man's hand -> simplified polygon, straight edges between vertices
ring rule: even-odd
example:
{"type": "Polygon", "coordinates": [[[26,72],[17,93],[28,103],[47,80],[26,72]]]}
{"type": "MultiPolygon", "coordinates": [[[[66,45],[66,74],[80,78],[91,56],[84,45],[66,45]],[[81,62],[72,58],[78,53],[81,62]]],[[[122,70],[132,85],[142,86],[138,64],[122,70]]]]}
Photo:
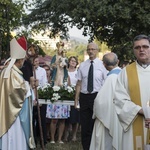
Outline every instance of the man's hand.
{"type": "Polygon", "coordinates": [[[57,68],[58,62],[57,64],[55,63],[53,63],[51,66],[53,68],[57,68]]]}
{"type": "Polygon", "coordinates": [[[143,109],[140,109],[138,113],[141,115],[144,115],[143,109]]]}
{"type": "Polygon", "coordinates": [[[150,118],[145,118],[145,127],[149,129],[150,129],[150,118]]]}
{"type": "Polygon", "coordinates": [[[35,100],[33,100],[33,106],[36,106],[37,105],[37,101],[35,100]]]}
{"type": "Polygon", "coordinates": [[[75,109],[79,110],[80,108],[79,104],[77,100],[75,100],[74,105],[75,109]]]}
{"type": "Polygon", "coordinates": [[[75,109],[78,109],[78,111],[80,107],[79,106],[79,97],[81,89],[81,80],[78,80],[76,85],[75,92],[76,90],[75,96],[75,100],[74,105],[75,109]]]}
{"type": "Polygon", "coordinates": [[[75,99],[74,104],[75,109],[77,109],[77,99],[76,101],[75,99]]]}
{"type": "Polygon", "coordinates": [[[31,77],[30,80],[31,87],[34,89],[36,87],[38,87],[39,83],[40,82],[36,79],[33,78],[35,77],[31,77]]]}

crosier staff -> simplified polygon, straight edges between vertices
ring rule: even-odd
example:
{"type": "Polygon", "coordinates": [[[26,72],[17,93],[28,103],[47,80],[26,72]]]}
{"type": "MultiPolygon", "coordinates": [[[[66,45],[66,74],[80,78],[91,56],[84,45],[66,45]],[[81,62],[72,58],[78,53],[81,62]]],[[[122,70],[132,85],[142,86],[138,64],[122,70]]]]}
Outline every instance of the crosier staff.
{"type": "MultiPolygon", "coordinates": [[[[40,136],[41,142],[42,150],[44,150],[44,145],[43,134],[41,122],[40,111],[39,103],[38,98],[37,86],[36,85],[34,91],[35,89],[35,99],[37,103],[38,116],[39,128],[40,132],[40,136]]],[[[31,44],[28,48],[27,52],[27,56],[28,56],[32,63],[33,64],[34,57],[35,59],[38,55],[39,49],[37,45],[33,44],[31,44]]],[[[33,72],[35,83],[36,81],[36,75],[35,68],[33,65],[33,72]]]]}

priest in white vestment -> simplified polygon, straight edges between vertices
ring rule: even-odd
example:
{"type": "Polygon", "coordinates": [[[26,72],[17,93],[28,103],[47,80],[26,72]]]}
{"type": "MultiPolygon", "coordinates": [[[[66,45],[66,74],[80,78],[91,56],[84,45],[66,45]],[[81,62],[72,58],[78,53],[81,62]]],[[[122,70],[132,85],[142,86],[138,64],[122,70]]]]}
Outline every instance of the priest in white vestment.
{"type": "Polygon", "coordinates": [[[98,94],[94,102],[93,117],[95,118],[95,122],[91,141],[90,150],[121,150],[122,134],[122,128],[117,117],[114,106],[113,101],[114,94],[117,77],[121,70],[118,66],[118,58],[116,54],[114,53],[108,53],[103,56],[103,61],[104,65],[108,71],[109,71],[108,76],[98,94]]]}
{"type": "Polygon", "coordinates": [[[133,43],[133,51],[135,56],[137,60],[133,63],[124,68],[119,75],[118,78],[116,85],[116,90],[115,94],[114,101],[115,106],[118,117],[123,128],[123,146],[121,150],[149,150],[145,148],[147,147],[148,148],[150,143],[149,140],[150,140],[148,136],[146,135],[150,133],[149,132],[146,127],[147,123],[149,123],[150,118],[144,118],[146,117],[144,113],[145,107],[149,107],[150,95],[150,39],[148,36],[144,35],[139,35],[134,38],[133,43]]]}

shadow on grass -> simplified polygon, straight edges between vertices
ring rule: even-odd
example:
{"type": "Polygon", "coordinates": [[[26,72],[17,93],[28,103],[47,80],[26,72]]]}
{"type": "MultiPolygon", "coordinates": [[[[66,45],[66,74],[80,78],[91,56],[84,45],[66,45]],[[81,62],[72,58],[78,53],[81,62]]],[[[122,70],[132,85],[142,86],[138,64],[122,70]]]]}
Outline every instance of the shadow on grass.
{"type": "MultiPolygon", "coordinates": [[[[70,141],[68,142],[64,142],[64,144],[60,144],[56,142],[55,144],[51,144],[50,142],[47,143],[45,149],[43,150],[82,150],[81,140],[80,135],[82,133],[77,133],[77,139],[79,139],[75,142],[70,141]]],[[[39,144],[38,143],[36,150],[41,150],[41,148],[39,144]]]]}
{"type": "MultiPolygon", "coordinates": [[[[82,147],[81,142],[64,142],[64,144],[54,143],[56,144],[47,143],[45,150],[82,150],[82,147]]],[[[36,149],[37,150],[41,150],[40,145],[38,145],[36,149]]]]}

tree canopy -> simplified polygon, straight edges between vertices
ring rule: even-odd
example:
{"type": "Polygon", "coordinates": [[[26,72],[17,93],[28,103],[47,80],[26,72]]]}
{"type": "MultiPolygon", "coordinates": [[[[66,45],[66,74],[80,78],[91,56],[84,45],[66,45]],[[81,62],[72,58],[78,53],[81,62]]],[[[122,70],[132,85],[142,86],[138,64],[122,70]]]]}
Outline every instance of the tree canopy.
{"type": "Polygon", "coordinates": [[[149,14],[150,6],[150,1],[148,0],[91,0],[36,0],[32,1],[28,0],[1,0],[0,5],[0,37],[4,37],[0,39],[0,58],[2,55],[8,55],[9,43],[10,39],[12,38],[10,32],[16,29],[22,25],[25,25],[28,33],[29,29],[31,29],[35,32],[47,29],[51,30],[50,37],[52,37],[58,34],[67,39],[68,35],[69,27],[75,26],[79,29],[83,29],[83,35],[90,35],[90,40],[96,39],[101,42],[107,43],[107,44],[111,50],[117,53],[120,59],[134,59],[132,52],[131,42],[134,37],[139,34],[144,34],[149,35],[150,27],[150,12],[149,14]],[[35,2],[29,14],[26,14],[25,9],[31,7],[31,3],[35,2]]]}
{"type": "Polygon", "coordinates": [[[127,1],[121,0],[70,0],[36,0],[35,7],[31,12],[24,20],[24,25],[31,25],[32,29],[39,30],[49,28],[51,31],[50,37],[54,36],[54,35],[59,33],[63,36],[68,37],[68,28],[75,26],[79,29],[83,28],[83,35],[90,35],[90,40],[97,38],[99,41],[107,43],[111,50],[117,53],[121,59],[133,59],[131,43],[134,37],[139,34],[144,34],[149,35],[150,27],[150,12],[149,14],[150,6],[150,0],[125,0],[127,1]]]}
{"type": "Polygon", "coordinates": [[[22,19],[25,14],[25,7],[28,3],[29,6],[28,0],[26,0],[22,2],[22,0],[14,0],[16,1],[10,0],[1,0],[0,3],[0,59],[3,58],[7,58],[9,55],[9,43],[12,37],[11,32],[12,31],[17,28],[21,26],[22,24],[22,19]]]}

